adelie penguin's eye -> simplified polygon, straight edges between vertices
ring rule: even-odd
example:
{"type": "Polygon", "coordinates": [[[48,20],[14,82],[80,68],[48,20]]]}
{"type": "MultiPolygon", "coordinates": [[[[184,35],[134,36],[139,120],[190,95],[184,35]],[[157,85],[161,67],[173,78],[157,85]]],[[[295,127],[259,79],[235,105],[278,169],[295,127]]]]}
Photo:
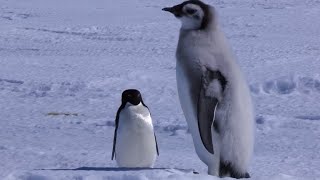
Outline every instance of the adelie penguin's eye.
{"type": "Polygon", "coordinates": [[[197,11],[194,9],[186,9],[186,12],[191,15],[195,13],[197,11]]]}

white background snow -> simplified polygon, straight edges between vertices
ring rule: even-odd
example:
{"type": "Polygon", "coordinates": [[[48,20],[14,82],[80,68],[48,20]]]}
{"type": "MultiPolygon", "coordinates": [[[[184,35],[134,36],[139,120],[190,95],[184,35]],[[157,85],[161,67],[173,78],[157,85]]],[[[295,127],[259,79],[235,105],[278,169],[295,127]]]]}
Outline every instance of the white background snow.
{"type": "MultiPolygon", "coordinates": [[[[175,51],[180,23],[171,15],[160,10],[164,7],[176,4],[182,1],[159,0],[155,1],[143,0],[53,0],[0,0],[0,179],[39,180],[65,179],[84,180],[111,180],[131,179],[136,180],[159,179],[219,179],[206,174],[206,168],[195,154],[191,138],[178,101],[175,78],[175,51]],[[111,156],[115,114],[120,103],[121,92],[127,88],[136,88],[141,91],[145,102],[150,108],[153,118],[160,150],[160,155],[155,165],[156,169],[138,170],[126,170],[116,169],[116,163],[110,160],[111,156]],[[71,115],[54,115],[57,113],[71,113],[71,115]],[[193,175],[193,170],[201,173],[193,175]]],[[[225,32],[250,85],[256,111],[256,144],[250,171],[252,179],[270,180],[304,179],[313,180],[320,179],[320,17],[320,0],[206,0],[219,11],[220,22],[225,32]]]]}

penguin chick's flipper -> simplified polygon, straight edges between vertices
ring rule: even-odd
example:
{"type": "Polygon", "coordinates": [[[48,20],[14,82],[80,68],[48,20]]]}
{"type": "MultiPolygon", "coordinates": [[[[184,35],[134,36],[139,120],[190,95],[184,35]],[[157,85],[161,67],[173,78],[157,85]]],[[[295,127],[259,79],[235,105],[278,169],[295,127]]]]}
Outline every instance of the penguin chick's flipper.
{"type": "MultiPolygon", "coordinates": [[[[222,94],[225,88],[227,82],[223,75],[222,75],[220,71],[213,71],[206,69],[203,74],[201,80],[201,85],[199,93],[197,108],[198,125],[201,139],[203,144],[209,153],[214,154],[214,150],[212,140],[212,136],[211,129],[215,119],[215,113],[218,106],[219,102],[222,98],[222,94]]],[[[216,123],[215,128],[218,127],[216,123]]]]}

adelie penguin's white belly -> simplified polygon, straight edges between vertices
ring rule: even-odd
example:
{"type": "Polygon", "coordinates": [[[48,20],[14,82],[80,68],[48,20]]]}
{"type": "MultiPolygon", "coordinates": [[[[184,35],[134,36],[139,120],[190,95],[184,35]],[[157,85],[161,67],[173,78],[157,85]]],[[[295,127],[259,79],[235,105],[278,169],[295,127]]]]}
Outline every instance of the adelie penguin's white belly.
{"type": "Polygon", "coordinates": [[[131,106],[127,107],[120,113],[118,130],[117,134],[116,151],[116,160],[119,167],[153,167],[155,161],[157,156],[156,145],[154,133],[151,116],[146,107],[141,104],[137,106],[131,106]]]}

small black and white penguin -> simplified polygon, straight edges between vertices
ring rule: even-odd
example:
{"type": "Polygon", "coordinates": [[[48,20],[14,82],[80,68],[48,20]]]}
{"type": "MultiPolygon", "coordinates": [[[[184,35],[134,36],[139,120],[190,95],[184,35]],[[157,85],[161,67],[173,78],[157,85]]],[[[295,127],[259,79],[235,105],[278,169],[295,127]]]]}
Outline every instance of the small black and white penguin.
{"type": "Polygon", "coordinates": [[[115,122],[115,128],[113,145],[112,156],[112,161],[116,156],[116,161],[119,167],[134,168],[152,168],[154,164],[159,153],[156,137],[154,131],[152,120],[148,107],[143,102],[141,94],[138,90],[134,89],[128,89],[122,92],[122,103],[117,112],[115,122]]]}
{"type": "Polygon", "coordinates": [[[189,0],[177,5],[170,7],[163,8],[162,10],[172,13],[175,17],[181,21],[179,40],[176,52],[176,73],[178,92],[180,103],[193,138],[195,149],[198,156],[208,167],[208,174],[222,177],[229,176],[236,178],[249,178],[249,165],[253,153],[254,141],[254,115],[249,88],[242,71],[235,58],[225,36],[218,23],[217,13],[215,8],[199,0],[189,0]]]}

